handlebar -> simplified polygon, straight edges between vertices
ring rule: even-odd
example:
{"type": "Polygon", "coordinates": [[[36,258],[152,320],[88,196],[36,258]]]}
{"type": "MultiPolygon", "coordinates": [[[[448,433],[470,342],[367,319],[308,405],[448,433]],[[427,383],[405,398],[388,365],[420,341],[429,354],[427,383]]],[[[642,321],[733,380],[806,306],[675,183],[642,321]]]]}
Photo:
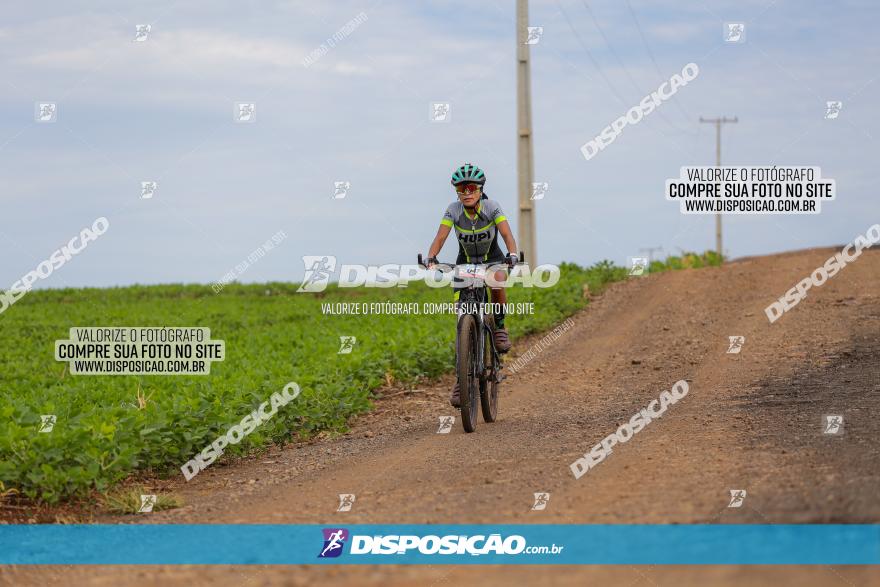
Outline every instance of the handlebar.
{"type": "MultiPolygon", "coordinates": [[[[420,252],[418,255],[418,260],[417,264],[422,267],[428,269],[427,261],[422,259],[424,258],[420,252]]],[[[456,266],[453,264],[443,263],[438,261],[434,264],[448,268],[447,270],[452,270],[456,266]]]]}
{"type": "MultiPolygon", "coordinates": [[[[417,259],[417,264],[428,269],[426,261],[423,258],[423,254],[419,253],[417,259]]],[[[444,263],[437,261],[435,265],[439,265],[447,267],[452,270],[455,266],[455,264],[444,263]]],[[[524,252],[520,251],[519,254],[519,263],[524,263],[525,259],[524,252]]],[[[505,261],[506,265],[510,266],[509,262],[505,261]]]]}

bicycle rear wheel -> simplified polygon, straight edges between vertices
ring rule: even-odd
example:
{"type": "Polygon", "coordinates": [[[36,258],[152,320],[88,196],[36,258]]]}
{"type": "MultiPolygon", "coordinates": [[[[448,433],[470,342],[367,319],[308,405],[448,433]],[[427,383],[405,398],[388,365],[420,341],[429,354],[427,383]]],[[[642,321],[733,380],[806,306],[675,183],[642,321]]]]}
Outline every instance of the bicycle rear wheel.
{"type": "Polygon", "coordinates": [[[478,353],[476,319],[470,315],[461,316],[459,323],[457,341],[457,373],[460,389],[460,407],[463,426],[465,431],[469,433],[475,431],[478,415],[477,396],[479,392],[479,379],[477,375],[478,353]]]}

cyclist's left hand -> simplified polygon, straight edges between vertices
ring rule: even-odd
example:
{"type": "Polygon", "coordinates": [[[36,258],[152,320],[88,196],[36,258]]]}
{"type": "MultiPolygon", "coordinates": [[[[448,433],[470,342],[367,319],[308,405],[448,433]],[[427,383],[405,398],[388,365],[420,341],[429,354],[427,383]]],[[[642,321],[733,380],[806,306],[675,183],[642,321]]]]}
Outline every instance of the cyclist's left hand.
{"type": "Polygon", "coordinates": [[[519,259],[518,255],[514,253],[510,253],[507,257],[506,261],[509,266],[513,267],[517,265],[519,261],[519,259]]]}

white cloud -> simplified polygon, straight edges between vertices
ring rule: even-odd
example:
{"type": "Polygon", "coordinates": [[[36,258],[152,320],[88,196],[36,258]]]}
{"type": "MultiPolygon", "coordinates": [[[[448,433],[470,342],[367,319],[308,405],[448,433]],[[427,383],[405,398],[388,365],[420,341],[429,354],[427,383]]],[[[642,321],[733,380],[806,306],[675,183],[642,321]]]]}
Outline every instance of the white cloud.
{"type": "MultiPolygon", "coordinates": [[[[225,67],[286,67],[299,66],[307,52],[305,46],[287,41],[249,38],[226,32],[203,29],[183,29],[171,31],[156,32],[147,42],[134,44],[116,31],[100,39],[96,33],[93,41],[82,47],[57,47],[24,56],[17,60],[22,65],[49,68],[88,71],[115,53],[126,51],[128,56],[139,60],[140,64],[154,71],[175,71],[183,69],[196,68],[203,71],[220,70],[225,67]]],[[[119,64],[119,68],[128,68],[130,64],[119,64]]]]}

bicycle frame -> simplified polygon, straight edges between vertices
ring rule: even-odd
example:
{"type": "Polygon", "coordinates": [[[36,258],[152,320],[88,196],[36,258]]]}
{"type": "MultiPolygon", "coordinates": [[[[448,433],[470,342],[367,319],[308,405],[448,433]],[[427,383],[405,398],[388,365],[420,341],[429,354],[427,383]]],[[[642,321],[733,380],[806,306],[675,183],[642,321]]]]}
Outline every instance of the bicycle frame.
{"type": "MultiPolygon", "coordinates": [[[[454,265],[443,263],[436,264],[455,272],[456,276],[465,280],[465,286],[460,289],[458,304],[471,304],[465,307],[465,311],[460,311],[457,323],[456,335],[458,339],[461,321],[464,316],[473,315],[477,324],[479,357],[476,374],[480,380],[485,381],[485,344],[487,335],[492,349],[494,362],[497,367],[494,374],[495,382],[500,383],[502,378],[499,371],[504,367],[495,344],[493,328],[487,323],[479,305],[489,302],[488,289],[485,282],[486,272],[494,270],[499,264],[476,264],[454,265]]],[[[420,266],[427,267],[420,253],[417,260],[420,266]]]]}
{"type": "MultiPolygon", "coordinates": [[[[488,288],[485,283],[485,272],[491,269],[486,265],[476,265],[470,264],[456,266],[457,277],[463,277],[468,280],[467,285],[460,289],[459,300],[458,325],[467,316],[474,316],[477,324],[477,357],[478,355],[476,376],[483,381],[487,379],[485,348],[487,337],[492,349],[495,365],[501,365],[500,357],[495,345],[493,328],[488,324],[481,306],[489,302],[488,288]]],[[[493,375],[500,383],[500,374],[496,371],[493,375]]],[[[456,336],[461,331],[457,325],[456,336]]]]}

